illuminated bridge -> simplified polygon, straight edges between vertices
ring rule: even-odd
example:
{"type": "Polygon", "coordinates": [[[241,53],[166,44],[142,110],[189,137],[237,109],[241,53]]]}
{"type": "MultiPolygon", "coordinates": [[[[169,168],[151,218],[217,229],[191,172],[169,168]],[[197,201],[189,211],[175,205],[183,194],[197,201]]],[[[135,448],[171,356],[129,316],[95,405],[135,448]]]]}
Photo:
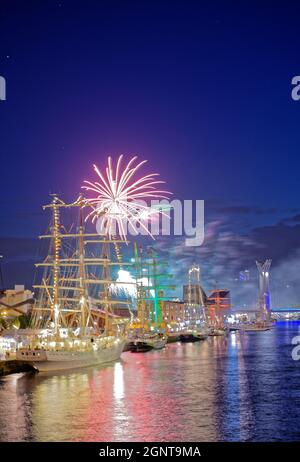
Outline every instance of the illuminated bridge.
{"type": "Polygon", "coordinates": [[[276,318],[277,319],[293,319],[300,320],[300,305],[295,305],[290,307],[272,308],[272,317],[276,318]]]}
{"type": "MultiPolygon", "coordinates": [[[[272,318],[285,320],[285,319],[296,320],[300,320],[300,305],[293,305],[289,307],[275,307],[271,309],[271,314],[272,318]]],[[[242,309],[244,310],[236,310],[232,309],[231,314],[236,314],[241,316],[245,315],[249,317],[254,317],[257,312],[254,310],[242,309]]]]}

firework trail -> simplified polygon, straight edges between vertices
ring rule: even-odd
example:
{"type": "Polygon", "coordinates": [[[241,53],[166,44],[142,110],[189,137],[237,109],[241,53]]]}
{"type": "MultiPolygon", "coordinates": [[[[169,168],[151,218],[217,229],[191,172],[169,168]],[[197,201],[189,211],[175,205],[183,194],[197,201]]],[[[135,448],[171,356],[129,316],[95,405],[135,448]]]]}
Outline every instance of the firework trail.
{"type": "Polygon", "coordinates": [[[101,217],[101,231],[110,237],[118,234],[124,240],[126,236],[127,225],[134,229],[137,224],[142,228],[154,239],[144,222],[153,215],[164,214],[163,210],[145,205],[145,201],[153,199],[169,199],[170,192],[165,190],[157,189],[166,182],[157,179],[159,173],[153,173],[142,176],[139,175],[139,171],[147,161],[145,160],[137,163],[137,156],[133,157],[123,169],[123,155],[120,155],[117,161],[115,170],[113,167],[112,158],[108,156],[108,163],[104,175],[97,166],[93,165],[94,170],[98,177],[98,181],[92,182],[88,181],[84,181],[82,188],[97,195],[91,198],[86,199],[87,204],[92,207],[92,211],[87,215],[86,220],[91,218],[92,222],[101,217]]]}

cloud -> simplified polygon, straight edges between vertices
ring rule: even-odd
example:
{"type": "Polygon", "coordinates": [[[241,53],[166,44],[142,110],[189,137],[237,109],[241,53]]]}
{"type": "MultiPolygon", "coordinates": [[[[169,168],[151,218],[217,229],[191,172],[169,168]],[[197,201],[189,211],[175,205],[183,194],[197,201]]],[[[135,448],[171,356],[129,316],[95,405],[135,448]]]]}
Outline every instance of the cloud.
{"type": "Polygon", "coordinates": [[[289,225],[281,222],[271,226],[259,227],[252,230],[250,234],[251,238],[257,245],[257,258],[263,258],[269,255],[277,264],[287,259],[296,251],[300,248],[300,225],[289,225]]]}
{"type": "MultiPolygon", "coordinates": [[[[299,282],[300,266],[300,216],[293,210],[291,215],[282,220],[266,226],[252,226],[243,231],[237,226],[233,227],[232,222],[228,217],[227,213],[211,215],[211,219],[206,218],[204,244],[199,247],[186,247],[184,237],[158,237],[154,243],[148,239],[140,238],[144,247],[151,245],[156,249],[161,258],[170,261],[169,271],[174,276],[168,283],[177,285],[177,290],[168,294],[182,297],[182,285],[188,282],[188,269],[194,263],[200,266],[202,284],[207,292],[217,286],[230,289],[234,306],[239,309],[245,305],[252,308],[256,306],[258,287],[258,280],[255,260],[264,261],[267,257],[272,259],[271,275],[272,299],[274,305],[281,306],[300,302],[300,286],[299,282]],[[249,268],[251,280],[246,283],[239,281],[239,272],[249,268]]],[[[4,257],[1,262],[2,269],[6,285],[11,286],[16,283],[25,283],[27,287],[31,287],[34,274],[34,263],[38,260],[37,255],[45,255],[45,248],[40,246],[48,244],[32,238],[13,238],[5,237],[0,239],[0,249],[4,257]]],[[[132,257],[132,246],[125,249],[124,261],[132,257]]],[[[242,220],[248,207],[240,209],[240,216],[235,208],[236,216],[242,220]]]]}
{"type": "MultiPolygon", "coordinates": [[[[258,277],[255,262],[256,260],[263,261],[267,258],[272,258],[271,278],[274,301],[278,306],[293,304],[298,299],[300,303],[300,285],[298,281],[300,272],[300,224],[288,224],[279,222],[269,226],[254,227],[245,233],[240,233],[231,229],[230,220],[219,218],[206,223],[205,237],[204,244],[199,247],[185,247],[184,238],[162,238],[155,244],[158,251],[170,258],[170,267],[174,273],[174,278],[180,287],[183,283],[187,283],[189,267],[193,264],[200,265],[202,284],[206,290],[212,289],[216,286],[230,288],[232,295],[233,305],[237,308],[241,308],[245,305],[249,308],[255,308],[257,300],[258,288],[258,277]],[[250,269],[251,281],[246,283],[239,281],[239,272],[246,269],[250,269]]],[[[181,296],[181,289],[179,288],[176,295],[181,296]]]]}
{"type": "Polygon", "coordinates": [[[300,223],[300,214],[297,214],[290,217],[285,218],[279,221],[280,224],[289,224],[300,223]]]}

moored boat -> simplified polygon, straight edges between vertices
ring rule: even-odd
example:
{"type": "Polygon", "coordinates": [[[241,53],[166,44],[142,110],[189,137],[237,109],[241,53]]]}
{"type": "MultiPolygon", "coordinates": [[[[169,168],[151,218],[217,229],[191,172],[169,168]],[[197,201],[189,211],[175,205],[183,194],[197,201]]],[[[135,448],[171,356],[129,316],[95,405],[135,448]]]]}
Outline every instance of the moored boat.
{"type": "Polygon", "coordinates": [[[196,329],[195,335],[201,340],[203,340],[207,339],[209,334],[209,330],[205,327],[200,328],[196,329]]]}
{"type": "Polygon", "coordinates": [[[177,332],[168,332],[167,335],[167,343],[174,343],[179,341],[180,339],[180,334],[177,332]]]}
{"type": "Polygon", "coordinates": [[[131,344],[130,351],[133,353],[143,353],[148,351],[153,350],[153,346],[148,343],[144,342],[141,340],[140,340],[133,343],[131,344]]]}
{"type": "Polygon", "coordinates": [[[119,359],[122,352],[125,341],[120,339],[105,337],[92,341],[88,339],[90,343],[86,342],[80,347],[83,349],[78,349],[78,345],[73,349],[59,341],[52,343],[52,349],[48,346],[44,348],[20,348],[16,354],[16,359],[24,362],[28,362],[38,371],[43,372],[56,371],[91,366],[109,362],[119,359]]]}
{"type": "Polygon", "coordinates": [[[179,338],[182,343],[192,343],[200,341],[201,339],[192,332],[186,332],[182,334],[181,334],[179,338]]]}
{"type": "Polygon", "coordinates": [[[227,328],[211,328],[209,334],[207,335],[212,336],[224,336],[228,335],[229,331],[227,328]]]}
{"type": "Polygon", "coordinates": [[[159,333],[157,334],[149,334],[145,333],[144,335],[140,336],[136,339],[131,342],[131,351],[134,352],[141,352],[148,351],[154,349],[158,350],[164,348],[167,342],[167,336],[159,333]]]}
{"type": "Polygon", "coordinates": [[[254,323],[243,324],[239,327],[239,331],[246,332],[255,332],[266,331],[270,330],[272,326],[270,324],[263,322],[256,322],[254,323]]]}

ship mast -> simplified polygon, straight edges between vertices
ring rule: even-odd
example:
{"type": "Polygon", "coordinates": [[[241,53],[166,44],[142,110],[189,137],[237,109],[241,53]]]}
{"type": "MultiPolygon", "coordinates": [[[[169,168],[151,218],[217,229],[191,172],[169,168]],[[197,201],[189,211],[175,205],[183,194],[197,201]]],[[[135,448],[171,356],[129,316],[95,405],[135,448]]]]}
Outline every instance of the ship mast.
{"type": "Polygon", "coordinates": [[[102,257],[104,261],[103,266],[102,274],[103,286],[103,292],[102,292],[105,317],[104,332],[106,336],[108,334],[109,320],[109,295],[110,273],[110,268],[109,264],[110,260],[110,254],[109,241],[105,238],[103,243],[102,250],[102,257]]]}
{"type": "Polygon", "coordinates": [[[140,249],[140,255],[138,249],[137,244],[138,243],[134,242],[134,256],[136,276],[135,278],[136,282],[137,304],[137,317],[140,322],[143,332],[145,325],[145,315],[146,301],[145,303],[146,295],[146,291],[143,285],[143,275],[142,270],[143,272],[142,261],[142,249],[140,249]]]}
{"type": "Polygon", "coordinates": [[[52,269],[53,277],[52,296],[51,298],[49,288],[47,291],[52,309],[55,335],[58,335],[59,328],[59,324],[61,320],[60,299],[59,291],[60,269],[61,234],[60,231],[61,224],[60,221],[60,207],[65,204],[58,196],[57,194],[52,194],[53,199],[51,203],[42,208],[51,208],[53,217],[52,231],[53,245],[53,262],[52,269]]]}
{"type": "Polygon", "coordinates": [[[164,322],[162,312],[162,305],[164,301],[168,299],[165,295],[164,290],[175,290],[175,285],[165,284],[161,281],[164,279],[172,278],[171,274],[165,272],[161,273],[158,272],[159,267],[163,268],[168,263],[164,261],[159,261],[156,253],[151,246],[148,250],[149,259],[147,263],[148,269],[148,295],[150,303],[149,317],[149,321],[152,325],[153,321],[156,330],[164,326],[164,322]],[[153,292],[153,300],[151,304],[151,289],[153,292]]]}
{"type": "Polygon", "coordinates": [[[119,243],[126,243],[126,241],[115,238],[111,239],[98,233],[86,233],[85,228],[84,210],[88,205],[81,193],[76,201],[68,204],[64,202],[55,194],[51,203],[42,208],[51,208],[52,214],[52,223],[49,234],[42,235],[39,239],[50,239],[50,253],[42,263],[37,263],[36,267],[50,268],[50,275],[45,273],[41,284],[33,286],[41,290],[39,300],[34,307],[32,319],[34,327],[40,327],[42,323],[48,327],[49,322],[53,322],[55,334],[59,336],[59,327],[79,327],[82,335],[86,335],[88,328],[94,328],[100,318],[104,319],[104,331],[106,335],[109,330],[109,319],[114,316],[112,306],[123,304],[128,305],[129,301],[112,300],[110,296],[110,289],[112,282],[110,272],[111,267],[132,265],[132,263],[121,262],[119,243]],[[68,209],[76,207],[79,213],[79,222],[77,228],[74,232],[65,232],[60,220],[60,212],[62,207],[68,209]],[[99,255],[86,255],[86,246],[90,244],[94,244],[100,251],[99,255]],[[110,245],[115,247],[118,262],[110,261],[110,245]],[[99,287],[96,298],[89,297],[91,286],[99,287]],[[102,268],[102,274],[93,274],[92,267],[102,268]],[[68,244],[70,239],[76,239],[75,246],[68,244]],[[74,247],[74,253],[70,255],[70,250],[74,247]],[[67,240],[67,245],[61,245],[67,240]],[[95,305],[93,309],[91,302],[95,305]]]}
{"type": "Polygon", "coordinates": [[[79,300],[81,311],[80,322],[80,326],[81,330],[84,335],[86,334],[86,329],[89,324],[90,311],[88,305],[88,300],[86,286],[85,252],[85,248],[84,237],[85,235],[83,209],[84,207],[84,199],[81,193],[74,205],[78,205],[79,209],[79,226],[78,230],[79,238],[79,267],[78,271],[79,281],[79,300]]]}
{"type": "Polygon", "coordinates": [[[159,273],[158,268],[167,264],[163,261],[158,261],[156,254],[153,248],[148,248],[148,257],[144,260],[142,257],[143,252],[140,248],[140,256],[138,253],[136,243],[135,246],[136,278],[137,290],[137,312],[138,318],[142,320],[142,325],[144,329],[146,307],[148,312],[148,320],[147,318],[148,328],[152,326],[157,330],[165,325],[164,323],[161,306],[164,301],[168,299],[168,298],[164,296],[164,290],[174,290],[176,286],[161,283],[161,279],[173,277],[171,274],[165,273],[159,273]],[[143,270],[147,271],[147,281],[145,285],[143,278],[143,270]]]}
{"type": "Polygon", "coordinates": [[[59,318],[59,307],[60,309],[59,300],[59,277],[60,273],[59,262],[61,243],[59,235],[60,231],[60,213],[58,205],[57,207],[58,198],[55,194],[53,201],[53,236],[54,240],[53,241],[53,264],[54,262],[53,269],[53,297],[54,313],[54,317],[55,333],[58,334],[59,318]]]}

